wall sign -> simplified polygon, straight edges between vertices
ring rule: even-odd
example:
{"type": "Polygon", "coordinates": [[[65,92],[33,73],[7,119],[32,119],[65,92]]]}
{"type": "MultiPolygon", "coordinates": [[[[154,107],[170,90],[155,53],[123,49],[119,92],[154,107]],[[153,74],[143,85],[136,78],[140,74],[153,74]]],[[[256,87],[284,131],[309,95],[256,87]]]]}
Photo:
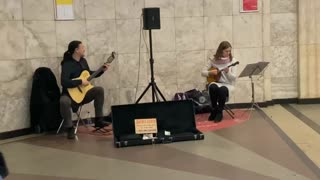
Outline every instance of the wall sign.
{"type": "Polygon", "coordinates": [[[73,0],[55,0],[55,16],[56,20],[72,20],[74,19],[73,4],[73,0]]]}
{"type": "Polygon", "coordinates": [[[240,0],[240,12],[254,12],[258,11],[258,0],[240,0]]]}

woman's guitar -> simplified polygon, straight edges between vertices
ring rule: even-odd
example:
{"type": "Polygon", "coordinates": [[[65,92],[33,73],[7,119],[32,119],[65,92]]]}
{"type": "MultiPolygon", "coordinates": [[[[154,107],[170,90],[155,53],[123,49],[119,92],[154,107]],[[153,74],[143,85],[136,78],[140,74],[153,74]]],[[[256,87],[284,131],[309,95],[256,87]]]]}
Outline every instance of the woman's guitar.
{"type": "Polygon", "coordinates": [[[212,76],[208,76],[207,79],[207,84],[210,84],[212,82],[217,82],[219,81],[221,76],[221,72],[223,69],[231,67],[239,64],[239,61],[236,61],[236,62],[229,65],[225,67],[219,69],[215,67],[210,68],[208,71],[215,70],[219,71],[218,72],[217,75],[212,76]]]}
{"type": "MultiPolygon", "coordinates": [[[[70,96],[76,103],[81,103],[83,100],[87,92],[94,87],[90,82],[89,84],[85,86],[81,85],[77,87],[73,88],[69,88],[67,89],[70,96]]],[[[87,79],[89,82],[94,78],[100,73],[104,70],[104,65],[92,74],[90,76],[90,72],[86,70],[82,71],[82,72],[78,78],[74,78],[73,80],[77,80],[81,79],[82,80],[87,79]]],[[[115,59],[116,53],[114,52],[112,52],[110,56],[109,56],[107,60],[104,64],[109,64],[115,59]]]]}

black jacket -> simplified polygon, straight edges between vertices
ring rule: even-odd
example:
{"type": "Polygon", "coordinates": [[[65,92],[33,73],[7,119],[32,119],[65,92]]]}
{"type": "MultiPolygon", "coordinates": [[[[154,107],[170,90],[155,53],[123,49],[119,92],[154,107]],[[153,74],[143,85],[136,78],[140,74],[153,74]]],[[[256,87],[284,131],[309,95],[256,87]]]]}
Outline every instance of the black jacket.
{"type": "MultiPolygon", "coordinates": [[[[63,60],[61,64],[61,80],[62,90],[62,94],[68,94],[67,89],[68,88],[73,88],[78,86],[82,84],[82,80],[71,80],[79,77],[82,72],[82,71],[86,70],[90,72],[90,74],[92,74],[96,71],[91,71],[85,58],[81,58],[80,61],[75,61],[71,56],[70,58],[63,60]]],[[[97,78],[103,74],[103,71],[96,76],[97,78]]]]}

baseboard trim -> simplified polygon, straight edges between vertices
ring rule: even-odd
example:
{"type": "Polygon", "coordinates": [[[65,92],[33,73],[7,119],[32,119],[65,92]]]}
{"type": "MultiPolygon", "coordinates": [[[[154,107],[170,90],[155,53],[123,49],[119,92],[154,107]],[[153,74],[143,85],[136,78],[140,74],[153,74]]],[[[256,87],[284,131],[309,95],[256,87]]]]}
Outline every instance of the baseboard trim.
{"type": "Polygon", "coordinates": [[[320,102],[320,98],[310,98],[308,99],[298,99],[297,103],[300,104],[319,104],[320,102]]]}
{"type": "Polygon", "coordinates": [[[32,128],[24,128],[26,129],[12,130],[14,131],[2,132],[0,134],[0,140],[6,139],[13,138],[20,136],[32,134],[33,132],[32,128]]]}
{"type": "Polygon", "coordinates": [[[291,98],[287,99],[277,99],[271,100],[275,103],[273,104],[291,104],[298,103],[299,99],[298,101],[298,98],[291,98]]]}
{"type": "MultiPolygon", "coordinates": [[[[256,103],[261,107],[265,107],[270,106],[277,104],[298,104],[296,103],[303,104],[315,104],[319,103],[320,105],[320,98],[318,99],[302,99],[302,102],[300,99],[296,98],[289,98],[287,99],[275,99],[270,101],[260,102],[256,103]]],[[[232,104],[228,104],[231,109],[235,109],[250,108],[252,105],[252,103],[234,103],[232,104]]]]}
{"type": "MultiPolygon", "coordinates": [[[[270,101],[262,102],[258,102],[257,104],[261,107],[266,107],[271,106],[277,104],[292,104],[296,103],[297,104],[320,104],[320,98],[301,99],[295,98],[290,98],[288,99],[275,99],[270,101]]],[[[34,133],[34,132],[32,128],[26,128],[22,129],[5,132],[1,132],[0,135],[0,140],[26,135],[34,133]]],[[[239,109],[250,108],[252,105],[252,103],[233,103],[227,105],[232,109],[239,109]]],[[[84,120],[87,124],[87,119],[85,119],[84,120]]]]}
{"type": "MultiPolygon", "coordinates": [[[[231,104],[228,104],[228,106],[232,109],[241,109],[250,108],[252,107],[252,103],[235,103],[231,104]]],[[[268,105],[268,103],[266,102],[258,102],[257,104],[261,107],[267,107],[268,105]]]]}

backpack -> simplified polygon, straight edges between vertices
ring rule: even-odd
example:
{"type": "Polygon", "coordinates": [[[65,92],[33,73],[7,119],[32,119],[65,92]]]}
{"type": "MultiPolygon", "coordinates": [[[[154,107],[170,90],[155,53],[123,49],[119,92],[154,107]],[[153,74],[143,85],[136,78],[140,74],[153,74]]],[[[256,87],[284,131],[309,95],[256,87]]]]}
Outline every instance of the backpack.
{"type": "Polygon", "coordinates": [[[47,131],[56,130],[59,126],[61,122],[60,107],[60,92],[55,76],[50,68],[44,67],[40,67],[33,73],[33,78],[31,94],[30,103],[30,113],[31,127],[36,131],[34,132],[39,133],[47,131]]]}
{"type": "Polygon", "coordinates": [[[176,93],[173,98],[173,100],[177,101],[182,100],[187,100],[188,99],[185,93],[176,93]]]}
{"type": "Polygon", "coordinates": [[[209,98],[209,94],[205,91],[202,92],[196,89],[192,89],[188,91],[187,91],[184,93],[176,93],[173,99],[174,100],[184,100],[188,99],[193,101],[193,103],[196,115],[197,114],[210,112],[211,108],[211,102],[209,98]]]}

